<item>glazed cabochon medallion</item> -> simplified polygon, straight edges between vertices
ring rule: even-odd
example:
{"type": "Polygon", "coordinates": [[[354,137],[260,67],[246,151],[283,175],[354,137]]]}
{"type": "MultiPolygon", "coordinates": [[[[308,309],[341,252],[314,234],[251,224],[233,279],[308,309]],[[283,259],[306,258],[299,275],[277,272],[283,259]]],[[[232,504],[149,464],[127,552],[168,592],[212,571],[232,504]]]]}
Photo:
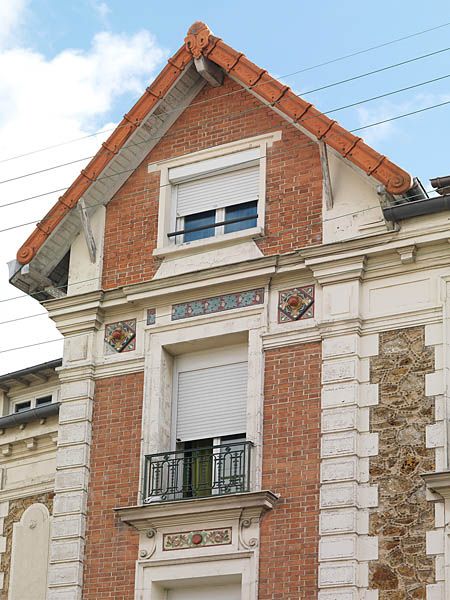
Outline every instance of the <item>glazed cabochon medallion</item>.
{"type": "Polygon", "coordinates": [[[163,551],[177,550],[200,547],[216,546],[221,545],[227,545],[232,543],[232,528],[221,528],[219,529],[204,530],[198,531],[182,532],[171,534],[164,534],[163,539],[163,551]]]}
{"type": "Polygon", "coordinates": [[[314,286],[308,286],[306,287],[297,287],[282,291],[279,292],[278,311],[278,319],[280,323],[294,321],[296,321],[302,318],[310,318],[314,316],[314,286]]]}
{"type": "Polygon", "coordinates": [[[108,324],[105,327],[105,340],[107,347],[118,353],[135,350],[136,323],[136,319],[131,320],[126,320],[108,324]]]}

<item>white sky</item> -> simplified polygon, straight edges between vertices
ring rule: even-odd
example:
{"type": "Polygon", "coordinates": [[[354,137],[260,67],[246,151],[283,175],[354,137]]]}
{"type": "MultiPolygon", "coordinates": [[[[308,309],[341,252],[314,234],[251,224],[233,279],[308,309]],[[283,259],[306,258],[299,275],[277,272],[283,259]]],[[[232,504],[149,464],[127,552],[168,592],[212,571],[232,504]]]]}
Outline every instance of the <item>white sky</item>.
{"type": "MultiPolygon", "coordinates": [[[[28,48],[20,36],[20,25],[27,16],[27,0],[0,0],[0,181],[94,154],[108,133],[15,160],[6,160],[11,157],[110,128],[114,125],[108,119],[114,100],[122,94],[131,94],[138,97],[160,66],[165,54],[148,32],[143,31],[129,36],[100,31],[93,37],[89,51],[66,50],[48,59],[41,54],[28,48]]],[[[78,164],[0,185],[0,229],[42,218],[61,193],[2,208],[4,204],[52,190],[67,187],[77,175],[85,163],[78,164]]],[[[13,352],[1,352],[6,349],[61,337],[47,316],[43,316],[0,325],[0,374],[61,356],[63,345],[59,342],[13,352]]],[[[0,233],[0,300],[17,296],[22,293],[8,283],[7,261],[13,259],[17,250],[33,229],[32,225],[0,233]]],[[[29,297],[0,303],[0,322],[44,312],[38,302],[29,297]]],[[[96,10],[102,9],[97,2],[96,10]]]]}

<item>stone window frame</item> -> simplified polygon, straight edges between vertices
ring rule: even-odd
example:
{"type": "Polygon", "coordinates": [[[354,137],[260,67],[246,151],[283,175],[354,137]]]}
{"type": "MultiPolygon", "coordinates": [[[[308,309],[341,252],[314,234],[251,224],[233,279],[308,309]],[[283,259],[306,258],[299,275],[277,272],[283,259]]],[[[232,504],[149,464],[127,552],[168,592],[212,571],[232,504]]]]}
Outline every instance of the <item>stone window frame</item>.
{"type": "MultiPolygon", "coordinates": [[[[275,131],[212,147],[207,149],[154,163],[148,165],[148,173],[160,171],[160,183],[158,221],[157,246],[152,255],[163,258],[167,256],[184,255],[204,249],[208,250],[260,237],[264,234],[266,194],[267,150],[275,142],[281,140],[281,131],[275,131]],[[210,237],[190,242],[176,243],[168,239],[167,235],[170,231],[174,231],[176,226],[174,192],[174,187],[178,182],[174,184],[171,183],[169,171],[176,167],[188,167],[213,158],[225,158],[232,154],[251,149],[259,149],[259,181],[258,213],[257,226],[235,232],[220,234],[210,237]]],[[[205,172],[199,172],[199,178],[204,176],[205,172]]]]}

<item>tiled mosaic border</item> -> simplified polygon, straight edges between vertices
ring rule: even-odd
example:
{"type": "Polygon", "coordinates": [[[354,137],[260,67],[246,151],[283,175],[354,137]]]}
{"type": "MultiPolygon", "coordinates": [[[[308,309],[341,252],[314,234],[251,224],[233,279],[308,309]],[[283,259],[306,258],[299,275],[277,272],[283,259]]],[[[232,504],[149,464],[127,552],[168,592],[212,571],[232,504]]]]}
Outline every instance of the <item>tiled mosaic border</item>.
{"type": "Polygon", "coordinates": [[[221,312],[234,309],[263,304],[264,302],[264,288],[257,289],[221,295],[172,305],[172,321],[187,318],[221,312]]]}

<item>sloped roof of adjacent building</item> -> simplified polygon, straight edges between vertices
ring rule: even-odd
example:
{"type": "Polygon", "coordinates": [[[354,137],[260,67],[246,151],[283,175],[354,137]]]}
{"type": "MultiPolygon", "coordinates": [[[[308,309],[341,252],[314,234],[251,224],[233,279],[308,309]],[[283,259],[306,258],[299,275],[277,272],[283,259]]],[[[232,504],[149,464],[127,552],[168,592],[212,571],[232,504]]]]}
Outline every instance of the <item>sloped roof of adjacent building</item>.
{"type": "MultiPolygon", "coordinates": [[[[411,175],[366,144],[361,138],[354,135],[324,114],[248,59],[244,54],[232,48],[213,34],[203,22],[196,22],[190,28],[183,44],[132,108],[125,116],[108,139],[89,163],[42,220],[17,252],[18,266],[30,263],[42,249],[45,243],[51,236],[58,240],[58,230],[82,197],[98,188],[106,177],[118,176],[117,165],[119,153],[124,160],[130,160],[125,156],[132,137],[147,135],[147,144],[141,141],[144,150],[148,153],[148,132],[157,130],[162,121],[163,111],[158,112],[164,100],[173,106],[180,94],[181,78],[190,77],[190,85],[198,84],[198,75],[192,66],[193,60],[203,56],[214,63],[264,103],[270,106],[285,118],[317,140],[322,140],[344,158],[385,187],[391,195],[402,195],[414,185],[411,175]]],[[[75,222],[68,224],[64,232],[59,231],[59,244],[68,243],[76,228],[75,222]]],[[[127,179],[117,177],[116,189],[127,179]]],[[[187,104],[180,103],[180,113],[187,104]]]]}

